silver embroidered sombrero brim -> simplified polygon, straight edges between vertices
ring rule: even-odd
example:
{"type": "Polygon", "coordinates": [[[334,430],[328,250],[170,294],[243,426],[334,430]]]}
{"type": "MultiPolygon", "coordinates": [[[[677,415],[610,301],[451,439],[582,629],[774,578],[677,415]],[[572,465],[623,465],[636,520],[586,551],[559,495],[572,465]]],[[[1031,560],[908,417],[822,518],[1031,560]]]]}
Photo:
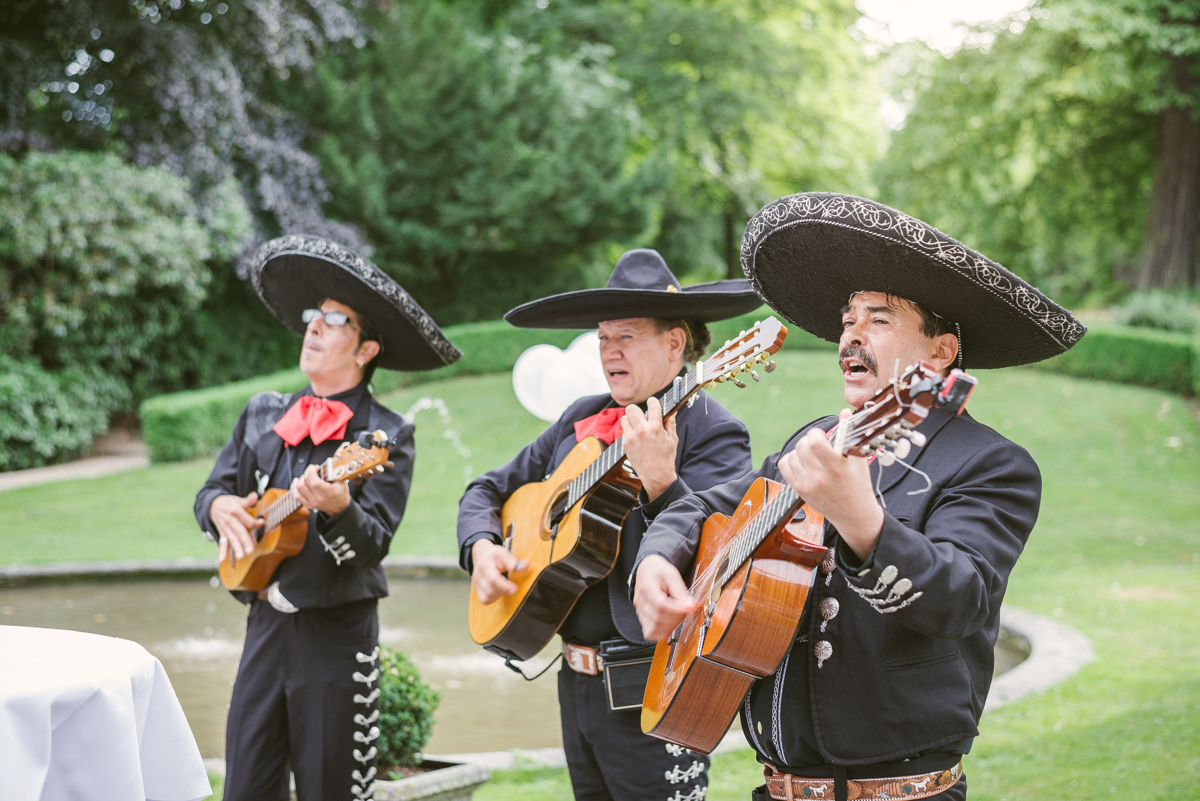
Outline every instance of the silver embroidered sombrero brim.
{"type": "Polygon", "coordinates": [[[878,291],[911,300],[960,327],[964,367],[993,368],[1033,363],[1064,352],[1081,339],[1088,329],[1067,311],[1014,273],[917,219],[868,199],[832,193],[801,193],[779,199],[761,209],[748,223],[741,244],[741,263],[746,276],[764,301],[793,323],[826,340],[837,342],[841,333],[841,310],[855,291],[878,291]]]}
{"type": "Polygon", "coordinates": [[[437,324],[398,283],[367,259],[337,243],[315,236],[298,234],[282,236],[266,243],[257,251],[251,265],[252,282],[261,300],[280,322],[301,335],[307,328],[301,317],[305,309],[318,307],[327,298],[345,304],[367,319],[380,337],[383,350],[378,359],[378,366],[392,370],[415,371],[434,369],[453,363],[463,354],[445,335],[437,324]]]}

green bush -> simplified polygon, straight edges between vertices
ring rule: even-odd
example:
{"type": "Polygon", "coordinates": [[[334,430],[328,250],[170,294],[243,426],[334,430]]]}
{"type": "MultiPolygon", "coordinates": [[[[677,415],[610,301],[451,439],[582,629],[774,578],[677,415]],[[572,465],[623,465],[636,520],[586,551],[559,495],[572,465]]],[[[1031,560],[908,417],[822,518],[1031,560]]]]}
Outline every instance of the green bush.
{"type": "Polygon", "coordinates": [[[377,742],[379,774],[386,776],[399,767],[414,767],[420,762],[420,753],[430,737],[434,720],[434,713],[441,697],[439,693],[422,680],[416,667],[401,652],[380,645],[379,665],[380,673],[379,719],[378,723],[380,734],[377,742]]]}
{"type": "MultiPolygon", "coordinates": [[[[155,397],[143,403],[140,410],[143,437],[154,461],[179,461],[215,453],[226,442],[242,408],[252,395],[264,391],[294,392],[306,385],[306,379],[297,368],[212,388],[155,397]]],[[[379,370],[371,383],[377,395],[399,388],[459,375],[501,372],[511,369],[522,352],[535,344],[548,343],[565,348],[581,331],[519,329],[499,320],[446,327],[445,333],[465,353],[459,361],[438,370],[416,373],[379,370]]],[[[764,306],[755,312],[710,325],[713,341],[709,354],[728,340],[772,313],[764,306]]],[[[794,326],[789,326],[789,335],[784,347],[794,349],[832,349],[836,347],[794,326]]]]}
{"type": "Polygon", "coordinates": [[[95,369],[70,368],[54,373],[46,371],[35,361],[13,359],[0,353],[0,470],[25,469],[72,457],[89,447],[95,434],[107,429],[109,409],[129,400],[125,389],[114,379],[95,369]]]}
{"type": "Polygon", "coordinates": [[[207,226],[189,194],[187,182],[163,168],[143,168],[123,163],[114,155],[64,151],[56,153],[31,153],[20,159],[0,154],[0,305],[6,312],[0,320],[0,351],[15,358],[34,357],[47,371],[75,367],[98,368],[128,387],[135,402],[165,389],[186,387],[187,360],[179,358],[180,335],[186,321],[205,299],[213,262],[230,260],[250,233],[250,217],[233,180],[213,188],[214,204],[222,209],[207,226]]]}
{"type": "Polygon", "coordinates": [[[225,444],[242,409],[252,396],[265,391],[293,392],[307,385],[307,377],[298,369],[291,369],[216,387],[153,397],[143,403],[140,409],[143,437],[153,461],[179,461],[213,453],[225,444]]]}
{"type": "Polygon", "coordinates": [[[1113,318],[1116,323],[1129,326],[1158,329],[1183,333],[1192,333],[1200,330],[1200,301],[1195,294],[1178,290],[1173,291],[1157,289],[1131,293],[1120,305],[1113,309],[1113,318]]]}
{"type": "Polygon", "coordinates": [[[1193,340],[1185,335],[1149,329],[1090,323],[1087,335],[1068,352],[1039,364],[1040,368],[1072,375],[1164,389],[1189,395],[1195,388],[1194,366],[1197,362],[1193,340]]]}

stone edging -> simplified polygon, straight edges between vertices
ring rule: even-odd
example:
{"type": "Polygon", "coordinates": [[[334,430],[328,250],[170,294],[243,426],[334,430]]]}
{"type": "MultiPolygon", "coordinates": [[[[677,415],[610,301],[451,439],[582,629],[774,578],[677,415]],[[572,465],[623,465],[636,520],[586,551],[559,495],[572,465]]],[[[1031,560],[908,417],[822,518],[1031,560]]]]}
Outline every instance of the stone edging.
{"type": "MultiPolygon", "coordinates": [[[[102,581],[147,578],[215,577],[217,564],[214,559],[180,558],[176,559],[62,563],[0,566],[0,587],[23,585],[66,583],[93,580],[102,581]]],[[[466,575],[453,557],[433,556],[388,556],[382,563],[388,575],[415,577],[438,576],[462,577],[466,575]]]]}
{"type": "MultiPolygon", "coordinates": [[[[1093,659],[1095,655],[1089,639],[1080,631],[1050,618],[1017,608],[1004,606],[1001,610],[1001,626],[1009,633],[1025,640],[1031,646],[1028,658],[993,681],[985,710],[989,711],[1045,689],[1068,678],[1093,659]]],[[[565,755],[561,747],[468,753],[428,755],[431,760],[479,765],[492,770],[501,770],[530,765],[555,768],[566,767],[565,755]]],[[[713,752],[719,753],[748,747],[741,731],[730,731],[713,752]]],[[[224,775],[224,760],[215,758],[204,760],[209,772],[215,775],[224,775]]]]}

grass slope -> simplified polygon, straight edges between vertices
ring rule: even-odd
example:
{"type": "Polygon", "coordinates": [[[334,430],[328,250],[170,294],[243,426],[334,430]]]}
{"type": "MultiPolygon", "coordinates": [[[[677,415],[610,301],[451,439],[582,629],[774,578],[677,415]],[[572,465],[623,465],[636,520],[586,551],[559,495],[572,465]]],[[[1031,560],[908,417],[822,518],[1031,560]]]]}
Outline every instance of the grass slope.
{"type": "MultiPolygon", "coordinates": [[[[972,798],[996,801],[1055,797],[1145,799],[1200,798],[1200,573],[1200,427],[1188,403],[1169,393],[1026,370],[984,371],[970,408],[975,417],[1030,449],[1043,471],[1044,491],[1041,519],[1011,579],[1007,602],[1075,625],[1092,639],[1098,658],[1073,678],[1044,693],[985,715],[981,736],[966,763],[972,798]]],[[[188,463],[112,476],[0,493],[0,562],[19,563],[85,559],[143,558],[210,553],[191,520],[192,495],[207,473],[208,463],[188,463]]],[[[386,396],[389,406],[406,412],[424,397],[445,401],[449,422],[432,409],[418,412],[417,469],[411,503],[392,550],[398,553],[453,554],[457,499],[470,476],[503,462],[545,426],[518,408],[506,375],[430,383],[386,396]],[[470,454],[458,452],[450,428],[470,454]]],[[[792,353],[779,356],[779,369],[746,391],[720,386],[714,395],[745,420],[752,433],[756,461],[776,449],[800,424],[840,407],[840,380],[829,354],[792,353]]],[[[569,798],[569,784],[563,771],[524,770],[502,773],[477,796],[481,799],[569,798]]],[[[744,750],[715,759],[709,799],[744,799],[748,788],[762,780],[752,757],[744,750]]]]}

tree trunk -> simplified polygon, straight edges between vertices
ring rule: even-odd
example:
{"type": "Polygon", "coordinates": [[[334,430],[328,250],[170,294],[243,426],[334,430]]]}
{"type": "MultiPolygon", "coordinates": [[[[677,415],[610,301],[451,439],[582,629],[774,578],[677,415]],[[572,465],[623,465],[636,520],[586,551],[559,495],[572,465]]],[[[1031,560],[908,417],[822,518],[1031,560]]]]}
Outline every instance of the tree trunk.
{"type": "MultiPolygon", "coordinates": [[[[1198,287],[1197,251],[1200,228],[1200,129],[1191,106],[1175,106],[1160,111],[1156,165],[1135,282],[1136,289],[1198,287]]],[[[1191,58],[1171,58],[1170,70],[1176,89],[1190,97],[1193,86],[1191,58]]]]}
{"type": "Polygon", "coordinates": [[[740,238],[737,231],[735,213],[732,202],[726,206],[723,214],[724,234],[724,254],[728,279],[744,278],[740,262],[740,238]]]}

